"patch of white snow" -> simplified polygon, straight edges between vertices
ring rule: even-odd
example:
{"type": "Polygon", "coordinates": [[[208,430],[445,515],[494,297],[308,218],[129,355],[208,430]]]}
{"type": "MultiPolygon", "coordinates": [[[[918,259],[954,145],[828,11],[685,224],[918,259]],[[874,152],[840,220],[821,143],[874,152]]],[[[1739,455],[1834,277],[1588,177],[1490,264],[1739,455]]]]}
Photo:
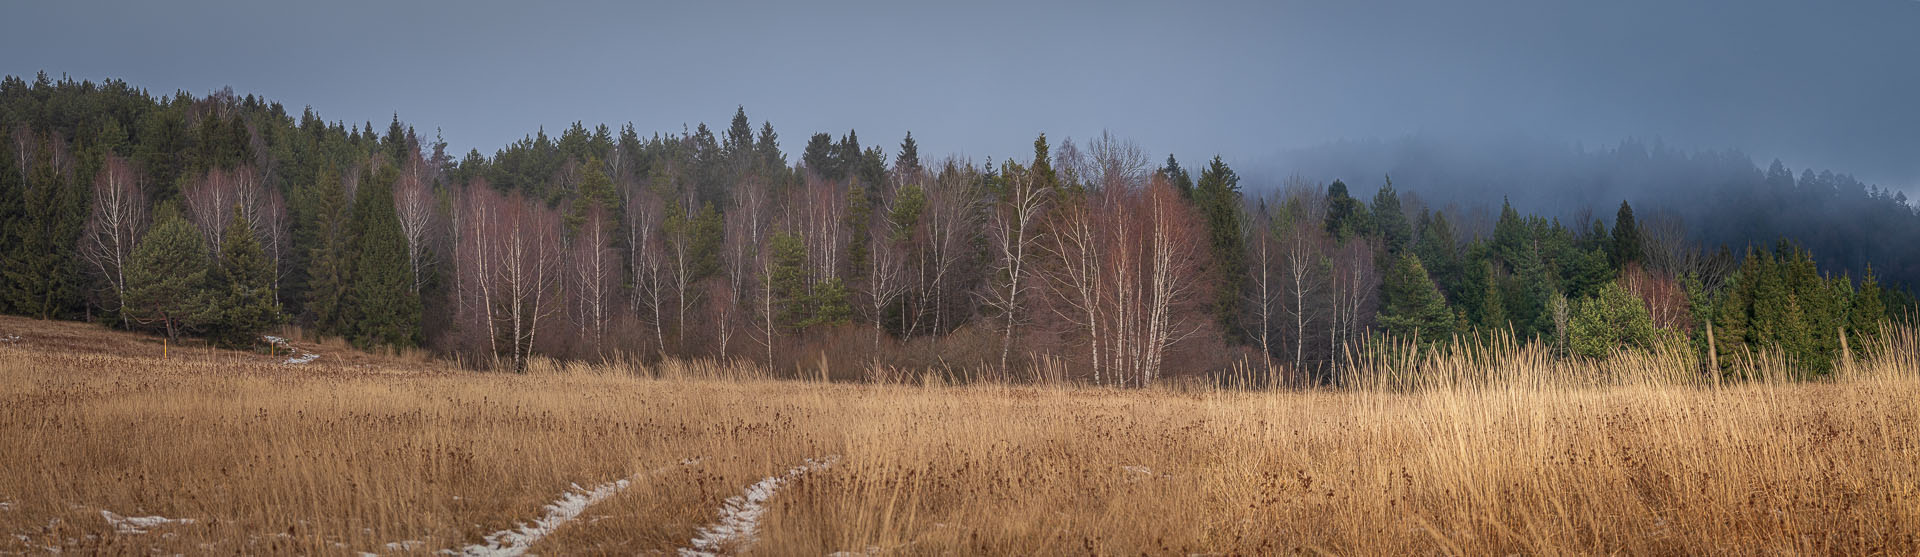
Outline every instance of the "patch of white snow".
{"type": "Polygon", "coordinates": [[[740,495],[728,498],[721,509],[719,520],[697,530],[689,548],[680,548],[680,557],[716,557],[720,554],[745,551],[757,540],[758,521],[766,510],[765,504],[772,498],[783,484],[809,472],[831,466],[839,460],[838,454],[817,460],[808,458],[803,464],[789,469],[781,475],[767,477],[749,487],[740,495]]]}
{"type": "Polygon", "coordinates": [[[413,551],[417,547],[423,547],[427,545],[427,542],[418,540],[405,540],[405,541],[386,543],[385,547],[388,551],[403,552],[413,551]]]}
{"type": "MultiPolygon", "coordinates": [[[[441,550],[442,555],[460,555],[474,557],[510,557],[522,555],[535,543],[554,532],[560,527],[576,518],[587,508],[630,487],[632,482],[644,476],[665,472],[675,466],[665,466],[651,471],[597,486],[590,490],[582,488],[576,484],[558,499],[545,507],[546,514],[532,524],[521,524],[518,528],[498,531],[484,537],[486,543],[470,545],[458,550],[441,550]]],[[[689,459],[681,462],[677,466],[690,466],[697,463],[700,459],[689,459]]],[[[387,544],[390,550],[394,544],[387,544]]]]}
{"type": "Polygon", "coordinates": [[[159,516],[133,517],[127,517],[105,510],[100,510],[102,516],[119,534],[146,534],[146,529],[171,524],[179,524],[184,525],[196,523],[195,519],[188,519],[184,518],[172,519],[159,516]]]}
{"type": "Polygon", "coordinates": [[[285,350],[294,355],[283,362],[286,365],[300,365],[309,363],[319,358],[318,354],[306,352],[295,347],[288,342],[285,338],[269,335],[263,335],[263,339],[273,346],[277,348],[285,350]]]}

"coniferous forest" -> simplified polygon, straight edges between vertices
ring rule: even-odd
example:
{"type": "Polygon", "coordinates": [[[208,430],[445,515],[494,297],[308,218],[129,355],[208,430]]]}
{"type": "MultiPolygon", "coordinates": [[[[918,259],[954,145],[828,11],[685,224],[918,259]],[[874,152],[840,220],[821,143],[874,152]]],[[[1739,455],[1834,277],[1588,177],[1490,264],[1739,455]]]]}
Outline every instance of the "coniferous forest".
{"type": "Polygon", "coordinates": [[[1326,183],[1243,179],[1228,160],[1151,155],[1127,139],[1035,137],[1028,158],[978,161],[921,153],[912,135],[863,142],[854,129],[783,137],[742,108],[722,125],[669,133],[576,123],[552,136],[542,129],[494,152],[449,153],[446,143],[401,121],[346,123],[236,92],[154,95],[121,82],[55,81],[44,74],[0,82],[0,312],[44,319],[79,320],[245,349],[285,324],[367,348],[420,347],[483,367],[523,370],[531,359],[741,358],[779,368],[801,364],[1011,370],[1045,363],[1091,383],[1128,386],[1252,365],[1300,385],[1336,381],[1357,346],[1389,344],[1423,348],[1502,337],[1539,341],[1564,358],[1602,358],[1617,351],[1684,348],[1721,367],[1775,349],[1802,374],[1826,374],[1841,351],[1867,344],[1884,322],[1913,320],[1920,248],[1896,241],[1867,248],[1839,231],[1859,224],[1810,220],[1807,206],[1862,207],[1895,240],[1920,229],[1920,213],[1906,198],[1829,171],[1759,168],[1746,158],[1697,157],[1753,177],[1700,185],[1745,201],[1732,208],[1658,206],[1662,198],[1616,199],[1561,214],[1428,203],[1404,176],[1352,176],[1326,183]],[[1690,236],[1676,213],[1708,222],[1713,243],[1690,236]]]}

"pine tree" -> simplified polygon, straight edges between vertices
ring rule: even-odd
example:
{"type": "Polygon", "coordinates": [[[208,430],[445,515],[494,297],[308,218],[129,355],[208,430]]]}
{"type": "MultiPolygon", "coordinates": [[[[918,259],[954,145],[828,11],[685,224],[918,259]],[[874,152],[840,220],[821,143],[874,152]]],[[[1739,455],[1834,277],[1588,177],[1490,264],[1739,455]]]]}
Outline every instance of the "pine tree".
{"type": "Polygon", "coordinates": [[[728,158],[743,158],[753,151],[753,131],[744,110],[744,105],[739,105],[736,109],[736,114],[732,117],[729,128],[725,132],[723,147],[728,158]]]}
{"type": "Polygon", "coordinates": [[[1240,306],[1243,301],[1240,288],[1246,281],[1246,241],[1243,230],[1243,208],[1238,175],[1216,155],[1203,171],[1193,193],[1193,198],[1207,229],[1213,265],[1214,293],[1214,315],[1222,331],[1226,331],[1231,339],[1240,340],[1240,306]]]}
{"type": "Polygon", "coordinates": [[[1371,220],[1367,215],[1367,210],[1364,204],[1350,196],[1347,186],[1341,180],[1336,180],[1328,187],[1327,200],[1328,206],[1325,223],[1326,231],[1338,241],[1366,234],[1371,220]]]}
{"type": "Polygon", "coordinates": [[[721,271],[720,256],[724,246],[725,236],[724,220],[713,204],[709,203],[703,205],[692,222],[692,243],[694,278],[696,282],[716,275],[721,271]]]}
{"type": "Polygon", "coordinates": [[[815,308],[813,317],[808,321],[809,325],[817,325],[836,326],[851,323],[852,310],[844,281],[836,277],[822,281],[816,286],[812,297],[815,308]]]}
{"type": "Polygon", "coordinates": [[[252,226],[237,208],[227,228],[229,236],[223,241],[220,264],[213,272],[211,293],[213,309],[207,333],[218,343],[231,347],[251,345],[263,333],[282,322],[282,315],[273,290],[274,273],[252,230],[252,226]]]}
{"type": "Polygon", "coordinates": [[[353,219],[355,258],[351,283],[347,293],[349,323],[348,338],[362,349],[378,345],[411,346],[418,340],[421,315],[421,303],[412,289],[413,279],[404,240],[392,202],[391,185],[395,179],[393,167],[383,167],[378,174],[360,186],[356,196],[353,219]]]}
{"type": "Polygon", "coordinates": [[[817,133],[811,136],[803,152],[802,161],[809,170],[823,179],[834,180],[844,179],[844,171],[839,163],[831,135],[826,133],[817,133]]]}
{"type": "Polygon", "coordinates": [[[754,148],[760,169],[766,177],[772,178],[771,174],[777,170],[785,170],[785,159],[778,146],[778,136],[770,122],[764,120],[754,148]]]}
{"type": "Polygon", "coordinates": [[[1524,220],[1509,203],[1503,202],[1501,213],[1496,222],[1491,241],[1492,255],[1509,270],[1515,270],[1520,263],[1530,258],[1530,254],[1535,252],[1534,240],[1524,220]]]}
{"type": "Polygon", "coordinates": [[[1480,286],[1483,295],[1479,316],[1479,326],[1489,330],[1505,330],[1511,328],[1511,320],[1506,311],[1504,296],[1492,267],[1492,262],[1486,262],[1484,266],[1483,280],[1480,286]]]}
{"type": "Polygon", "coordinates": [[[1643,257],[1643,246],[1632,209],[1627,202],[1623,201],[1617,213],[1612,237],[1613,241],[1609,252],[1611,265],[1616,269],[1624,267],[1627,263],[1641,261],[1643,257]]]}
{"type": "Polygon", "coordinates": [[[909,130],[901,143],[894,162],[894,171],[903,175],[916,175],[922,171],[923,167],[918,152],[917,143],[909,130]]]}
{"type": "MultiPolygon", "coordinates": [[[[22,268],[25,264],[25,254],[19,253],[26,245],[22,237],[29,221],[24,189],[25,185],[19,167],[23,163],[14,160],[13,149],[0,149],[0,269],[22,268]]],[[[16,297],[12,293],[17,287],[4,274],[0,274],[0,313],[20,313],[11,301],[16,297]]]]}
{"type": "Polygon", "coordinates": [[[1380,234],[1385,249],[1388,254],[1397,256],[1409,247],[1412,242],[1412,230],[1402,210],[1401,203],[1389,176],[1385,183],[1375,195],[1372,207],[1374,219],[1372,228],[1380,234]]]}
{"type": "Polygon", "coordinates": [[[1381,307],[1378,318],[1388,334],[1405,339],[1417,338],[1427,343],[1443,340],[1454,332],[1453,314],[1418,258],[1409,252],[1397,257],[1382,284],[1381,307]]]}
{"type": "Polygon", "coordinates": [[[1881,288],[1870,264],[1866,268],[1866,273],[1854,293],[1848,315],[1848,330],[1852,336],[1850,340],[1855,350],[1861,350],[1870,345],[1879,337],[1881,323],[1886,319],[1886,307],[1881,294],[1881,288]]]}
{"type": "Polygon", "coordinates": [[[330,169],[323,171],[317,184],[306,192],[303,216],[295,239],[307,247],[309,264],[304,269],[309,279],[305,306],[316,329],[324,333],[343,334],[349,331],[346,298],[353,272],[353,259],[349,244],[350,212],[341,181],[330,169]]]}
{"type": "Polygon", "coordinates": [[[1453,230],[1444,212],[1435,212],[1429,217],[1423,213],[1419,228],[1418,238],[1412,251],[1427,267],[1430,273],[1445,293],[1458,299],[1460,293],[1467,286],[1463,283],[1462,266],[1453,230]]]}
{"type": "Polygon", "coordinates": [[[1760,272],[1759,258],[1763,256],[1749,248],[1743,257],[1744,264],[1730,277],[1713,304],[1714,347],[1723,372],[1735,369],[1736,358],[1744,355],[1748,344],[1755,336],[1751,326],[1753,322],[1754,296],[1760,272]]]}
{"type": "Polygon", "coordinates": [[[1076,196],[1084,191],[1078,188],[1062,188],[1057,174],[1051,165],[1050,147],[1045,134],[1041,132],[1034,142],[1034,155],[1029,170],[1035,181],[1034,186],[1038,189],[1056,192],[1056,197],[1063,200],[1076,196]]]}
{"type": "Polygon", "coordinates": [[[862,184],[854,184],[847,189],[846,201],[845,227],[851,232],[847,237],[846,256],[841,272],[842,276],[855,277],[855,281],[866,274],[862,270],[867,268],[870,251],[870,235],[866,233],[872,218],[872,204],[869,198],[867,187],[862,184]]]}
{"type": "Polygon", "coordinates": [[[208,264],[200,233],[169,204],[157,211],[156,224],[137,245],[127,271],[128,289],[126,304],[128,315],[135,323],[148,326],[157,325],[171,339],[177,340],[181,334],[198,327],[206,321],[210,314],[206,288],[208,264]]]}
{"type": "Polygon", "coordinates": [[[586,221],[589,213],[595,209],[605,210],[609,216],[608,222],[613,223],[612,213],[618,209],[620,200],[611,180],[604,170],[604,162],[596,158],[590,158],[583,164],[584,170],[578,190],[565,221],[569,234],[578,234],[580,226],[586,221]]]}
{"type": "Polygon", "coordinates": [[[807,257],[805,244],[798,236],[782,231],[772,237],[769,244],[770,254],[773,259],[769,279],[769,287],[772,293],[775,321],[780,329],[790,331],[803,327],[811,318],[811,302],[806,283],[807,277],[807,257]]]}
{"type": "Polygon", "coordinates": [[[1603,358],[1614,350],[1624,348],[1652,349],[1656,338],[1656,328],[1644,303],[1616,282],[1610,282],[1598,289],[1595,295],[1576,302],[1571,312],[1567,342],[1572,353],[1590,358],[1603,358]]]}
{"type": "Polygon", "coordinates": [[[78,250],[79,240],[84,230],[90,191],[74,183],[70,168],[62,168],[54,161],[53,152],[63,147],[44,140],[19,191],[24,214],[10,225],[12,232],[6,239],[9,243],[0,272],[0,303],[16,313],[44,319],[76,317],[84,306],[84,277],[78,250]]]}
{"type": "Polygon", "coordinates": [[[1160,175],[1176,188],[1183,199],[1192,200],[1194,192],[1194,183],[1190,174],[1186,169],[1182,168],[1173,155],[1169,154],[1164,166],[1157,171],[1160,175]]]}

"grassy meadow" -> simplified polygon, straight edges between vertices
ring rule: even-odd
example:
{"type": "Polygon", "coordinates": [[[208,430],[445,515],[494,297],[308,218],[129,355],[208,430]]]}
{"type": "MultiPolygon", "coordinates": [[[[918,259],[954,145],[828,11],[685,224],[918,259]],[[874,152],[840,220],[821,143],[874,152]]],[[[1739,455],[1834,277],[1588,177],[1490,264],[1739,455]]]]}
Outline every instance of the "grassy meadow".
{"type": "Polygon", "coordinates": [[[1920,553],[1920,366],[1912,329],[1900,331],[1828,380],[1689,381],[1672,372],[1674,355],[1623,356],[1601,363],[1559,363],[1523,346],[1504,355],[1377,363],[1360,387],[1343,390],[1243,390],[1189,382],[1133,391],[1060,385],[950,384],[931,379],[884,384],[768,379],[754,368],[692,361],[655,366],[538,364],[526,375],[464,371],[417,355],[367,356],[336,345],[297,342],[321,357],[305,365],[284,365],[282,355],[177,347],[88,325],[1,318],[0,393],[0,553],[396,554],[501,550],[498,535],[573,510],[519,549],[541,554],[673,554],[684,548],[719,554],[789,555],[1110,554],[1810,554],[1911,555],[1920,553]],[[606,485],[589,505],[547,507],[561,499],[579,499],[606,485]],[[1411,381],[1408,368],[1454,379],[1411,381]],[[130,524],[115,516],[183,519],[130,524]]]}

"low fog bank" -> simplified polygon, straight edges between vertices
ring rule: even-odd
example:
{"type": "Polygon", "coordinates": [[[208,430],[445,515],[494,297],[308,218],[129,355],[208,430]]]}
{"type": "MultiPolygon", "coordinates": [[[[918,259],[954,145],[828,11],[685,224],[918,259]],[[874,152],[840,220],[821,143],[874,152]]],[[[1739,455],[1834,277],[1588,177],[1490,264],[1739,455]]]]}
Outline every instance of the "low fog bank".
{"type": "Polygon", "coordinates": [[[1369,195],[1390,176],[1396,188],[1420,201],[1409,205],[1448,211],[1450,217],[1466,219],[1468,229],[1488,230],[1504,199],[1521,211],[1557,216],[1569,224],[1599,217],[1610,226],[1620,201],[1630,202],[1643,222],[1681,227],[1711,250],[1725,244],[1738,254],[1747,246],[1768,247],[1784,236],[1813,249],[1824,269],[1860,276],[1870,262],[1881,279],[1911,286],[1920,282],[1920,227],[1920,212],[1906,193],[1863,182],[1841,171],[1791,168],[1777,161],[1757,162],[1740,151],[1692,151],[1656,142],[1629,140],[1612,146],[1594,147],[1536,137],[1456,138],[1416,135],[1388,141],[1345,141],[1285,152],[1247,165],[1248,194],[1260,195],[1295,177],[1318,185],[1341,179],[1359,196],[1369,195]],[[1484,228],[1474,226],[1476,219],[1488,220],[1484,228]]]}

